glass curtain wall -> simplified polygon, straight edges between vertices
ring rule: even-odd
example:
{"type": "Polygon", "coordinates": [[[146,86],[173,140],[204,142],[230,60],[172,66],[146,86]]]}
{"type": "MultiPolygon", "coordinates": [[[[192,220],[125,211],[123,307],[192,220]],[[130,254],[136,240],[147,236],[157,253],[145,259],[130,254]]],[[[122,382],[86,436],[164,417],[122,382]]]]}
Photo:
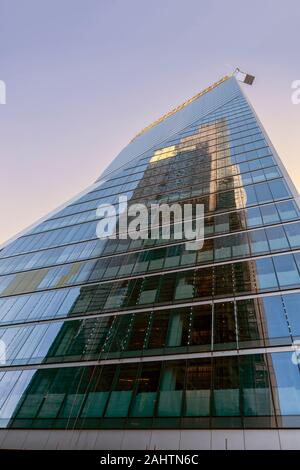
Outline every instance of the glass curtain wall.
{"type": "Polygon", "coordinates": [[[176,429],[265,428],[300,427],[300,371],[293,352],[294,341],[300,340],[300,216],[293,186],[259,122],[235,78],[226,78],[206,92],[165,117],[135,138],[114,161],[112,165],[86,193],[0,250],[0,339],[6,347],[0,366],[0,427],[10,429],[176,429]],[[118,212],[118,199],[120,195],[128,197],[129,203],[158,204],[204,204],[204,242],[202,249],[187,250],[185,240],[176,240],[176,225],[172,220],[169,239],[163,238],[161,225],[156,239],[151,239],[147,230],[140,239],[97,239],[97,207],[102,203],[114,205],[118,212]]]}

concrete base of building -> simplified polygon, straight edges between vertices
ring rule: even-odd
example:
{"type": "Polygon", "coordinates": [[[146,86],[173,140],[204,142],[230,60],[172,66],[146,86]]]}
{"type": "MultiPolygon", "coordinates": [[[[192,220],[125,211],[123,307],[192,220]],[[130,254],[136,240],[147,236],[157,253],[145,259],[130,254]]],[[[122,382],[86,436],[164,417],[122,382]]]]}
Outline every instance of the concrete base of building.
{"type": "Polygon", "coordinates": [[[59,450],[187,450],[291,450],[300,450],[300,429],[287,429],[283,430],[161,430],[89,430],[79,431],[47,430],[0,430],[0,449],[36,450],[40,449],[59,450]]]}

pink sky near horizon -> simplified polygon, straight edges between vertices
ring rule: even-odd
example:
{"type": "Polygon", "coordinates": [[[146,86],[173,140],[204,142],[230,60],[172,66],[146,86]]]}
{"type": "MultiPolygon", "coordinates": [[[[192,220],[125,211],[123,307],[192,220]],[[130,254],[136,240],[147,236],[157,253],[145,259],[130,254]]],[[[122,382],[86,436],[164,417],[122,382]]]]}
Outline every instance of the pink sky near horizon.
{"type": "Polygon", "coordinates": [[[300,79],[299,46],[300,2],[292,0],[276,5],[271,0],[246,2],[213,0],[208,3],[195,0],[143,0],[113,1],[97,0],[44,0],[43,5],[37,0],[29,0],[23,3],[12,0],[0,0],[0,79],[5,81],[7,88],[7,105],[0,105],[1,162],[0,183],[0,244],[81,191],[95,180],[110,162],[138,131],[175,106],[233,70],[237,66],[257,77],[253,87],[244,85],[244,89],[296,186],[300,190],[300,167],[298,153],[300,141],[300,105],[292,105],[292,81],[300,79]]]}

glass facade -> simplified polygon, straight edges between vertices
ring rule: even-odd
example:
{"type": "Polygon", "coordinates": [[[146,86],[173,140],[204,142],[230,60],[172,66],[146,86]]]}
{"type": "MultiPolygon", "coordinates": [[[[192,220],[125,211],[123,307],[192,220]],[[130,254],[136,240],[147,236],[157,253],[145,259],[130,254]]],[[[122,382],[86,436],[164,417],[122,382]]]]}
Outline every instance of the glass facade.
{"type": "Polygon", "coordinates": [[[294,355],[294,342],[300,339],[300,215],[294,187],[255,114],[235,78],[225,79],[139,134],[120,154],[102,176],[80,197],[5,246],[0,251],[0,339],[6,347],[5,357],[0,366],[0,427],[11,429],[254,429],[300,428],[300,370],[294,355]],[[127,196],[130,203],[204,204],[204,242],[202,249],[187,250],[185,240],[175,240],[176,225],[172,221],[170,239],[165,239],[159,226],[159,237],[151,239],[147,231],[141,239],[97,239],[97,207],[103,203],[117,206],[119,195],[127,196]]]}

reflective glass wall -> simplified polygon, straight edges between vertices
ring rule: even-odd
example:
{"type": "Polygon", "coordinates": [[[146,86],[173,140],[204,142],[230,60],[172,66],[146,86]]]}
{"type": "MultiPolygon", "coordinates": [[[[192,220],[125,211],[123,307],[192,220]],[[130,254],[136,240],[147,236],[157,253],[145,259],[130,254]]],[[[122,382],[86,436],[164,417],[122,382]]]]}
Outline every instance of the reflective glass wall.
{"type": "Polygon", "coordinates": [[[293,187],[251,108],[234,78],[229,78],[133,140],[116,159],[112,166],[85,194],[0,250],[0,340],[5,347],[0,363],[0,427],[5,428],[64,429],[203,428],[257,428],[300,427],[299,365],[294,347],[300,336],[300,218],[293,187]],[[187,250],[185,240],[175,240],[176,225],[172,221],[169,240],[164,238],[159,225],[159,237],[151,239],[148,232],[138,239],[106,240],[97,238],[96,229],[99,219],[95,210],[102,203],[118,206],[119,195],[127,196],[129,203],[155,203],[204,204],[204,242],[202,249],[187,250]]]}

